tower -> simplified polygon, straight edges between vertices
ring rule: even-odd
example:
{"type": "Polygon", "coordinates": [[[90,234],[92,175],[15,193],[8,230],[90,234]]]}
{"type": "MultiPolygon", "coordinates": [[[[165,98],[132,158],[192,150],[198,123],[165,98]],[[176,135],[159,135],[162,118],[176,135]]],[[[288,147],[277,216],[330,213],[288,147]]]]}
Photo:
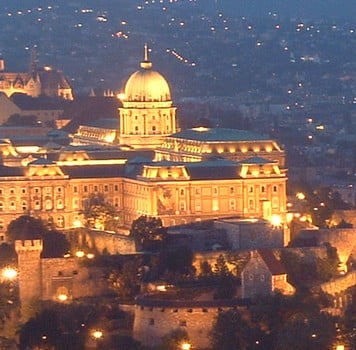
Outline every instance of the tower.
{"type": "Polygon", "coordinates": [[[126,144],[134,148],[155,148],[164,142],[165,137],[177,131],[176,120],[176,109],[172,103],[170,89],[166,80],[159,72],[152,70],[152,63],[149,59],[149,51],[147,45],[145,45],[143,62],[141,61],[139,70],[132,74],[125,85],[124,96],[122,100],[123,107],[119,109],[120,128],[119,139],[119,144],[126,144]]]}
{"type": "Polygon", "coordinates": [[[31,307],[33,303],[41,298],[42,290],[42,276],[40,255],[43,249],[43,244],[42,240],[17,240],[15,243],[15,249],[18,256],[18,265],[19,275],[18,279],[19,287],[19,295],[21,306],[22,318],[27,319],[31,314],[31,307]]]}

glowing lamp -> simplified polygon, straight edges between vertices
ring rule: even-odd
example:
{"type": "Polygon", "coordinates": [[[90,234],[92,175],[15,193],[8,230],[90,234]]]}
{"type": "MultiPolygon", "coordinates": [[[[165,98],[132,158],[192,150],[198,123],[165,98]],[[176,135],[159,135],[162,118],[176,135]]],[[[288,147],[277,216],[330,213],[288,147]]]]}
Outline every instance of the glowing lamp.
{"type": "Polygon", "coordinates": [[[82,251],[78,251],[75,253],[76,257],[81,258],[83,258],[85,255],[86,254],[82,251]]]}
{"type": "Polygon", "coordinates": [[[181,344],[181,349],[184,350],[190,350],[191,348],[191,344],[187,342],[185,342],[181,344]]]}
{"type": "Polygon", "coordinates": [[[103,336],[103,332],[99,330],[96,330],[92,332],[92,337],[98,340],[99,338],[100,340],[103,336]]]}
{"type": "Polygon", "coordinates": [[[336,346],[336,350],[345,350],[345,346],[341,344],[340,344],[336,346]]]}
{"type": "Polygon", "coordinates": [[[8,267],[7,267],[3,269],[2,273],[2,277],[7,280],[12,280],[16,278],[17,276],[17,272],[14,268],[8,267]]]}
{"type": "Polygon", "coordinates": [[[118,95],[117,93],[117,98],[120,100],[125,100],[126,96],[125,93],[119,93],[118,95]]]}
{"type": "Polygon", "coordinates": [[[282,224],[282,220],[280,215],[272,215],[270,219],[270,222],[273,227],[277,227],[276,228],[281,226],[282,224]]]}
{"type": "Polygon", "coordinates": [[[96,256],[92,253],[88,253],[87,256],[88,259],[92,259],[96,256]]]}
{"type": "Polygon", "coordinates": [[[300,200],[304,200],[306,197],[304,193],[300,192],[299,191],[296,195],[296,198],[300,200]]]}
{"type": "Polygon", "coordinates": [[[65,294],[59,294],[57,297],[57,298],[60,302],[64,302],[68,300],[68,296],[65,294]]]}

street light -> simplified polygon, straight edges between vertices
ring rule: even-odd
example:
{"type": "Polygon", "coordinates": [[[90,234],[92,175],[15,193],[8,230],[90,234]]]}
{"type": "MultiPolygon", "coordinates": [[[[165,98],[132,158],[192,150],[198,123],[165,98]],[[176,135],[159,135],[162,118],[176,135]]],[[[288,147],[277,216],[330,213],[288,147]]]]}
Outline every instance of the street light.
{"type": "Polygon", "coordinates": [[[17,276],[17,273],[16,269],[9,267],[7,267],[2,270],[2,275],[3,279],[10,281],[14,280],[17,276]]]}
{"type": "Polygon", "coordinates": [[[184,350],[190,350],[191,348],[191,344],[187,342],[185,342],[181,344],[181,349],[184,350]]]}
{"type": "Polygon", "coordinates": [[[96,340],[98,340],[102,338],[103,336],[103,332],[99,330],[94,330],[92,333],[92,337],[96,340]]]}

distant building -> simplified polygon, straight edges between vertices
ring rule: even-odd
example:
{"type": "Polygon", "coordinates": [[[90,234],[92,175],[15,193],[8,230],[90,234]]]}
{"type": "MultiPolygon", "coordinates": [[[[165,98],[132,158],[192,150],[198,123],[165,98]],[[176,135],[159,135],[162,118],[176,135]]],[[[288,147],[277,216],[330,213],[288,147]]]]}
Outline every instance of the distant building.
{"type": "Polygon", "coordinates": [[[4,92],[9,97],[16,93],[22,93],[34,97],[38,97],[41,95],[52,97],[59,97],[68,100],[73,100],[73,94],[72,89],[67,79],[63,73],[51,67],[46,66],[42,68],[37,68],[36,64],[31,64],[30,72],[7,72],[4,59],[0,57],[0,92],[4,92]]]}
{"type": "Polygon", "coordinates": [[[241,272],[242,292],[242,298],[255,298],[259,296],[270,295],[277,290],[286,295],[294,294],[295,288],[288,283],[286,270],[280,261],[276,258],[271,250],[260,250],[251,251],[251,258],[241,272]]]}

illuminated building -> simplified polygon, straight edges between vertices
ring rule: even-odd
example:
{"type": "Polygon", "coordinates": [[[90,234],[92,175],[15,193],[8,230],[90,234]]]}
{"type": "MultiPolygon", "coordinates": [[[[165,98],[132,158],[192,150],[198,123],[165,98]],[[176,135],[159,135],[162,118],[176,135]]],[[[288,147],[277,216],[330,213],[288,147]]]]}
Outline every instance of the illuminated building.
{"type": "Polygon", "coordinates": [[[68,100],[72,100],[73,96],[72,89],[68,81],[62,72],[58,71],[51,67],[46,66],[42,68],[38,68],[36,64],[32,63],[29,72],[7,72],[5,69],[5,60],[0,57],[0,92],[4,93],[9,97],[16,93],[22,93],[34,97],[38,97],[41,95],[52,97],[59,97],[68,100]]]}
{"type": "Polygon", "coordinates": [[[121,222],[127,228],[139,215],[159,216],[167,226],[221,217],[238,216],[245,218],[261,218],[270,219],[278,214],[283,224],[286,211],[286,170],[284,166],[285,154],[276,141],[253,132],[227,129],[211,129],[201,128],[179,131],[168,84],[162,75],[152,70],[152,63],[148,60],[146,47],[145,58],[141,63],[141,69],[133,74],[126,83],[123,107],[119,109],[119,128],[110,147],[103,148],[102,144],[113,139],[113,129],[103,127],[101,134],[97,129],[90,134],[90,146],[83,146],[86,138],[82,135],[81,146],[49,150],[41,149],[29,156],[20,154],[7,143],[0,145],[3,150],[3,165],[0,169],[0,229],[4,230],[10,221],[24,213],[40,216],[53,222],[61,229],[80,225],[83,221],[80,212],[86,199],[93,193],[102,193],[118,210],[121,222]],[[104,138],[109,129],[111,139],[104,138]]]}

